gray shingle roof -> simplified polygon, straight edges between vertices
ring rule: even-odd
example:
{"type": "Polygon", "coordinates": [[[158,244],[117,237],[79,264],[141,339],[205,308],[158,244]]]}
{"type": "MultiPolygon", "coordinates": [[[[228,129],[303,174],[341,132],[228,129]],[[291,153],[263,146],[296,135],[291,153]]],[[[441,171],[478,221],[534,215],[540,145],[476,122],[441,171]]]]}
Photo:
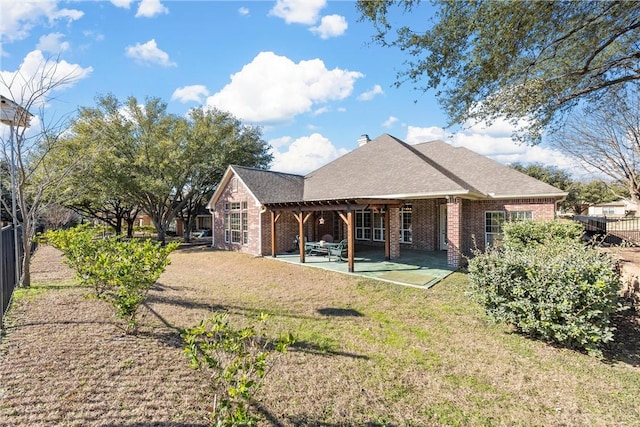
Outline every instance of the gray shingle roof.
{"type": "Polygon", "coordinates": [[[238,166],[231,167],[258,199],[263,203],[279,203],[322,200],[364,198],[378,198],[401,199],[440,197],[451,195],[474,198],[564,197],[566,193],[554,187],[465,148],[452,146],[442,141],[436,141],[410,145],[388,134],[384,134],[305,176],[238,166]]]}
{"type": "Polygon", "coordinates": [[[304,200],[312,200],[334,198],[366,197],[397,198],[451,193],[456,194],[466,193],[469,189],[463,182],[426,158],[411,146],[389,135],[385,134],[305,176],[304,200]]]}
{"type": "Polygon", "coordinates": [[[306,176],[305,181],[304,200],[365,197],[396,198],[421,198],[442,195],[456,195],[483,198],[546,196],[561,197],[567,194],[558,189],[465,148],[456,148],[442,141],[437,141],[413,145],[409,145],[390,135],[384,134],[306,176]]]}
{"type": "Polygon", "coordinates": [[[519,196],[525,197],[530,196],[552,196],[561,197],[567,194],[559,189],[491,159],[463,147],[454,147],[444,141],[433,141],[412,146],[417,150],[440,165],[446,170],[466,182],[471,183],[476,190],[495,198],[519,196]]]}
{"type": "Polygon", "coordinates": [[[299,201],[303,200],[303,185],[304,177],[299,175],[290,174],[240,166],[231,166],[236,174],[247,186],[253,193],[257,199],[264,203],[286,202],[299,201]]]}

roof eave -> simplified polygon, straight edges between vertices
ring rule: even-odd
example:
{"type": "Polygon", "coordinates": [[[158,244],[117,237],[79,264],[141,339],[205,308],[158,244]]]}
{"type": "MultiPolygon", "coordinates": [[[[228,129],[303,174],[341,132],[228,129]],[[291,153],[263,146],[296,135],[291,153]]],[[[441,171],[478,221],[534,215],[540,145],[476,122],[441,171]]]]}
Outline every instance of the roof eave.
{"type": "MultiPolygon", "coordinates": [[[[429,199],[440,198],[444,198],[448,196],[456,196],[472,198],[487,198],[486,194],[479,193],[467,190],[455,190],[453,191],[444,191],[420,193],[409,193],[387,194],[378,194],[362,196],[338,197],[334,199],[376,199],[401,200],[429,199]]],[[[333,199],[323,198],[316,199],[305,199],[304,202],[313,202],[327,200],[333,200],[333,199]]]]}
{"type": "Polygon", "coordinates": [[[488,195],[489,198],[498,200],[501,199],[511,199],[534,198],[556,198],[561,199],[567,197],[568,193],[564,192],[560,193],[545,193],[523,194],[515,194],[497,195],[490,193],[488,195]]]}

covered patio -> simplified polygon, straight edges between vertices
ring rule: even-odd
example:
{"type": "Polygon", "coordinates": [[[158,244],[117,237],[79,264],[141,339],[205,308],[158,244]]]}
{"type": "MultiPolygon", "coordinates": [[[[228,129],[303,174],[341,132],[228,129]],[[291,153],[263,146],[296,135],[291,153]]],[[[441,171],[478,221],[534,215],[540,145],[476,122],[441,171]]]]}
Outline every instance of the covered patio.
{"type": "Polygon", "coordinates": [[[384,249],[379,247],[357,246],[354,258],[357,265],[356,271],[350,272],[346,261],[342,261],[335,257],[330,258],[325,255],[307,255],[305,261],[301,262],[298,252],[280,253],[273,259],[309,267],[322,269],[355,275],[401,285],[426,289],[432,287],[457,269],[447,264],[447,251],[427,251],[407,249],[403,250],[400,257],[392,260],[386,259],[384,249]]]}

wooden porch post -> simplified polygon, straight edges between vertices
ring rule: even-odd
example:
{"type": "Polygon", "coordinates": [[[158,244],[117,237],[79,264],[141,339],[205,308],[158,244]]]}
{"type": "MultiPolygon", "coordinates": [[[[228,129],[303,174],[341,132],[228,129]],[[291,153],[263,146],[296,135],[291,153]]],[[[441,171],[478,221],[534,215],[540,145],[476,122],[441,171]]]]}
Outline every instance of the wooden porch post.
{"type": "Polygon", "coordinates": [[[355,237],[354,218],[353,211],[350,207],[347,212],[346,217],[342,212],[338,212],[338,214],[342,220],[347,226],[347,252],[348,272],[354,272],[355,242],[355,237]]]}
{"type": "Polygon", "coordinates": [[[272,257],[276,257],[277,249],[276,223],[280,217],[281,214],[279,213],[278,212],[277,216],[275,211],[271,211],[271,249],[272,257]]]}
{"type": "Polygon", "coordinates": [[[312,213],[305,214],[301,211],[298,213],[293,212],[295,217],[299,223],[299,242],[300,262],[305,264],[305,239],[306,241],[304,230],[304,225],[312,213]]]}
{"type": "Polygon", "coordinates": [[[385,234],[384,238],[385,242],[385,259],[390,261],[391,257],[390,255],[391,253],[391,244],[390,240],[391,236],[390,217],[389,208],[385,205],[384,220],[384,226],[385,234]]]}
{"type": "Polygon", "coordinates": [[[354,236],[355,238],[354,231],[354,219],[353,210],[349,209],[347,213],[347,223],[348,245],[348,271],[352,273],[354,272],[354,259],[355,247],[354,236]]]}

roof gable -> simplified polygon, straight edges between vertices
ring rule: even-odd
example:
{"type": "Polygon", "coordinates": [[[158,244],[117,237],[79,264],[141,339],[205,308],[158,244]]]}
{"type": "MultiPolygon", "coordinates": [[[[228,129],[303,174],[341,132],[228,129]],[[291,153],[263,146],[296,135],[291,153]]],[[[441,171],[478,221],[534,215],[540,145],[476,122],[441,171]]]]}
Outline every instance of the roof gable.
{"type": "Polygon", "coordinates": [[[238,177],[256,200],[260,203],[268,203],[286,201],[298,201],[302,200],[303,177],[299,175],[288,174],[261,169],[247,167],[234,165],[229,165],[218,187],[212,196],[207,206],[208,209],[213,209],[216,202],[233,177],[238,177]]]}
{"type": "Polygon", "coordinates": [[[303,193],[303,188],[304,176],[292,174],[240,166],[232,166],[233,169],[258,200],[262,203],[301,201],[303,193]]]}

